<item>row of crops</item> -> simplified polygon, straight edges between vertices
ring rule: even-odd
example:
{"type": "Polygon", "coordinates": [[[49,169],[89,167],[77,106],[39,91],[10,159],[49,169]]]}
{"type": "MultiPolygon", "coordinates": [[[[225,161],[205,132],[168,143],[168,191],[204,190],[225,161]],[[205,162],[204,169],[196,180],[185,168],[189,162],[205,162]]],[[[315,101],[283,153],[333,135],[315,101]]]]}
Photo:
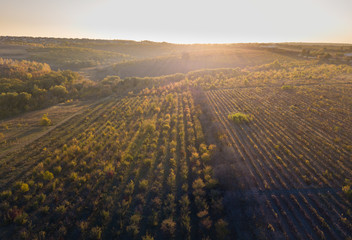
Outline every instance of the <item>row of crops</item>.
{"type": "Polygon", "coordinates": [[[8,154],[0,159],[0,239],[234,239],[348,239],[352,231],[352,138],[352,95],[352,89],[347,75],[351,73],[351,67],[301,62],[292,64],[274,63],[250,69],[227,69],[198,71],[184,75],[176,75],[165,82],[158,78],[133,80],[139,86],[124,97],[111,96],[98,101],[87,110],[75,116],[17,153],[8,154]],[[141,90],[136,96],[137,89],[141,90]]]}
{"type": "Polygon", "coordinates": [[[269,238],[308,239],[345,239],[349,237],[352,231],[351,197],[343,189],[349,186],[352,177],[351,154],[351,128],[352,116],[349,102],[350,98],[351,87],[347,85],[323,85],[310,87],[299,87],[289,91],[281,87],[263,88],[245,88],[214,90],[204,92],[207,101],[202,103],[204,111],[210,112],[222,131],[222,137],[223,145],[230,146],[233,155],[232,160],[238,171],[238,178],[243,183],[240,192],[248,203],[251,199],[258,202],[254,215],[266,229],[264,234],[269,238]],[[252,120],[248,123],[237,123],[229,120],[228,116],[235,112],[250,114],[252,120]]]}
{"type": "Polygon", "coordinates": [[[0,238],[49,239],[47,238],[84,239],[116,238],[121,239],[157,239],[174,238],[178,239],[203,238],[215,238],[220,239],[228,233],[227,223],[223,217],[222,192],[218,190],[218,183],[213,176],[211,164],[211,156],[216,149],[215,145],[206,145],[202,128],[189,90],[183,93],[176,93],[118,98],[110,98],[68,121],[19,153],[8,156],[2,159],[0,170],[1,177],[0,238]]]}

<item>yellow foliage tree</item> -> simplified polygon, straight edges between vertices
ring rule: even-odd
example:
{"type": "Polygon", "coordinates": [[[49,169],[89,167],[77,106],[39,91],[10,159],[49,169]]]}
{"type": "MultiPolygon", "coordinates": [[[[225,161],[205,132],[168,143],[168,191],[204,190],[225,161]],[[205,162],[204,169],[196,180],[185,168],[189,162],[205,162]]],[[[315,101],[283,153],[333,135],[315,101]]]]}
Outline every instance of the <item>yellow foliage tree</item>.
{"type": "Polygon", "coordinates": [[[48,114],[43,114],[42,118],[41,119],[40,124],[43,126],[48,126],[52,125],[52,123],[50,119],[48,118],[48,114]]]}

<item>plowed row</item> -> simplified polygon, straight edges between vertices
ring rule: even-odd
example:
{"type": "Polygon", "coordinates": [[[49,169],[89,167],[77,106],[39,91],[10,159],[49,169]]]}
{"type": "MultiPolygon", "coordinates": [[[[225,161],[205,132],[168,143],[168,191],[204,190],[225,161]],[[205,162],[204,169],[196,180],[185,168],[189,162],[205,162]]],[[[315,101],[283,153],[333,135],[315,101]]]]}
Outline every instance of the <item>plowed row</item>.
{"type": "Polygon", "coordinates": [[[290,239],[344,239],[351,235],[352,229],[351,204],[346,198],[341,190],[346,178],[351,180],[352,174],[351,152],[348,148],[352,143],[350,132],[352,119],[352,113],[349,105],[340,101],[339,94],[345,90],[340,87],[328,86],[328,90],[323,85],[318,88],[300,87],[297,91],[291,92],[284,91],[280,88],[246,88],[208,91],[205,93],[215,121],[219,122],[224,134],[223,138],[226,145],[230,146],[233,154],[232,161],[241,174],[242,188],[233,193],[258,201],[258,208],[255,214],[257,219],[266,219],[262,221],[264,227],[268,226],[266,233],[268,237],[278,236],[284,236],[290,239]],[[243,112],[253,115],[253,121],[248,124],[235,124],[226,118],[231,112],[243,112]],[[336,94],[327,94],[332,92],[336,94]]]}

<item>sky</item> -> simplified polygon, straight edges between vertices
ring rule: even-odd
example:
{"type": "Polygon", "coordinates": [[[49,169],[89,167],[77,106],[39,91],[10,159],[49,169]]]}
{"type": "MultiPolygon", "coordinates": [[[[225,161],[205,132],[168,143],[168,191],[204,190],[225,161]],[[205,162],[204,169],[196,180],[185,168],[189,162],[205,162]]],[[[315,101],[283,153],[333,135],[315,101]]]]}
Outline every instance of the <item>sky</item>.
{"type": "Polygon", "coordinates": [[[352,0],[209,0],[126,0],[122,1],[118,0],[0,0],[0,36],[64,37],[73,38],[115,39],[163,41],[177,43],[227,43],[250,42],[319,42],[352,43],[352,0]]]}

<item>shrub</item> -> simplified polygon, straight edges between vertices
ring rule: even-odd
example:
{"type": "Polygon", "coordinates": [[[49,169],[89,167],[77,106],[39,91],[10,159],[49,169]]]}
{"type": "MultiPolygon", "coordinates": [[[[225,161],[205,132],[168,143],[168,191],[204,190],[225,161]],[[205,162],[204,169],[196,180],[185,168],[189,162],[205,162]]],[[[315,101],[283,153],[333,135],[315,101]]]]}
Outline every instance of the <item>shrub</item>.
{"type": "Polygon", "coordinates": [[[280,88],[283,90],[288,91],[292,91],[295,87],[291,85],[284,85],[280,88]]]}
{"type": "Polygon", "coordinates": [[[46,232],[44,231],[40,231],[38,235],[38,239],[41,240],[47,239],[46,238],[46,232]]]}
{"type": "Polygon", "coordinates": [[[141,219],[141,216],[139,214],[135,214],[130,217],[130,225],[126,227],[127,232],[133,236],[135,238],[139,233],[139,223],[141,219]]]}
{"type": "Polygon", "coordinates": [[[345,182],[345,186],[342,187],[342,190],[346,196],[351,202],[352,200],[352,190],[351,185],[352,187],[352,183],[351,181],[346,179],[345,182]]]}
{"type": "Polygon", "coordinates": [[[23,225],[27,223],[28,221],[28,214],[22,211],[20,214],[15,217],[14,221],[16,224],[23,225]]]}
{"type": "Polygon", "coordinates": [[[222,219],[219,219],[215,224],[216,233],[217,237],[217,239],[221,240],[222,239],[227,239],[225,238],[229,235],[228,224],[228,223],[222,219]]]}
{"type": "Polygon", "coordinates": [[[149,170],[147,169],[151,168],[152,164],[152,159],[148,158],[147,158],[143,160],[143,167],[145,170],[149,170]]]}
{"type": "Polygon", "coordinates": [[[48,126],[52,125],[52,123],[50,119],[48,118],[48,114],[43,114],[42,119],[41,117],[40,125],[44,126],[48,126]]]}
{"type": "Polygon", "coordinates": [[[79,227],[82,233],[85,233],[88,227],[88,223],[85,221],[83,221],[79,223],[79,227]]]}
{"type": "Polygon", "coordinates": [[[28,214],[27,214],[21,209],[17,208],[17,206],[15,206],[7,211],[7,216],[6,214],[7,219],[11,221],[21,225],[25,224],[28,220],[28,214]]]}
{"type": "Polygon", "coordinates": [[[43,206],[39,208],[39,212],[43,214],[47,214],[48,213],[50,209],[49,206],[43,206]]]}
{"type": "Polygon", "coordinates": [[[206,217],[202,219],[201,218],[200,225],[203,230],[203,231],[208,230],[210,229],[212,225],[212,221],[209,216],[207,217],[206,217]]]}
{"type": "Polygon", "coordinates": [[[8,198],[12,196],[12,194],[11,190],[6,190],[2,192],[1,191],[0,196],[2,198],[8,198]]]}
{"type": "Polygon", "coordinates": [[[126,186],[125,193],[127,195],[132,195],[134,191],[134,187],[135,187],[133,180],[130,180],[130,183],[126,186]]]}
{"type": "Polygon", "coordinates": [[[52,86],[49,90],[54,96],[60,99],[64,98],[68,93],[68,92],[65,86],[59,85],[55,85],[57,86],[52,86]]]}
{"type": "Polygon", "coordinates": [[[57,207],[56,207],[55,211],[60,214],[64,214],[65,213],[67,209],[64,204],[62,205],[61,205],[57,207]]]}
{"type": "Polygon", "coordinates": [[[163,222],[161,224],[161,229],[166,236],[172,237],[174,235],[176,228],[176,223],[170,218],[163,220],[163,222]]]}
{"type": "Polygon", "coordinates": [[[151,121],[144,121],[143,124],[143,128],[146,134],[153,134],[155,132],[156,128],[155,124],[151,121]]]}
{"type": "Polygon", "coordinates": [[[28,192],[29,191],[29,187],[28,184],[24,183],[22,183],[20,187],[21,192],[28,192]]]}
{"type": "Polygon", "coordinates": [[[107,222],[109,219],[110,215],[109,211],[102,210],[101,215],[104,222],[107,222]]]}
{"type": "Polygon", "coordinates": [[[152,236],[148,233],[146,235],[142,237],[142,240],[154,240],[154,237],[152,236]]]}
{"type": "Polygon", "coordinates": [[[90,236],[91,239],[95,239],[97,240],[101,239],[102,233],[102,229],[99,227],[95,227],[91,229],[90,236]]]}
{"type": "Polygon", "coordinates": [[[210,154],[206,152],[202,154],[201,157],[201,158],[204,163],[208,163],[210,160],[210,154]]]}
{"type": "Polygon", "coordinates": [[[268,224],[268,228],[267,226],[268,230],[269,230],[273,232],[275,232],[275,230],[273,226],[271,225],[273,224],[268,224]]]}
{"type": "Polygon", "coordinates": [[[43,193],[41,193],[38,197],[38,199],[40,203],[44,203],[44,202],[46,199],[46,195],[43,193]]]}
{"type": "Polygon", "coordinates": [[[42,175],[43,180],[48,181],[52,180],[54,177],[53,173],[52,173],[49,171],[45,171],[42,175]]]}
{"type": "Polygon", "coordinates": [[[228,115],[228,119],[232,121],[237,124],[243,123],[247,123],[251,121],[254,118],[250,115],[239,112],[236,113],[232,113],[228,115]]]}
{"type": "Polygon", "coordinates": [[[205,194],[204,189],[205,185],[202,179],[200,178],[199,178],[195,180],[192,185],[193,189],[194,189],[193,194],[195,196],[204,196],[205,194]]]}
{"type": "Polygon", "coordinates": [[[147,189],[148,185],[148,180],[144,179],[145,180],[141,180],[139,183],[139,187],[141,191],[145,191],[147,189]]]}
{"type": "Polygon", "coordinates": [[[57,166],[54,168],[54,172],[57,174],[58,174],[62,171],[62,167],[61,166],[57,166]]]}
{"type": "Polygon", "coordinates": [[[78,176],[79,175],[75,172],[72,172],[70,175],[70,179],[73,181],[77,180],[78,176]]]}

